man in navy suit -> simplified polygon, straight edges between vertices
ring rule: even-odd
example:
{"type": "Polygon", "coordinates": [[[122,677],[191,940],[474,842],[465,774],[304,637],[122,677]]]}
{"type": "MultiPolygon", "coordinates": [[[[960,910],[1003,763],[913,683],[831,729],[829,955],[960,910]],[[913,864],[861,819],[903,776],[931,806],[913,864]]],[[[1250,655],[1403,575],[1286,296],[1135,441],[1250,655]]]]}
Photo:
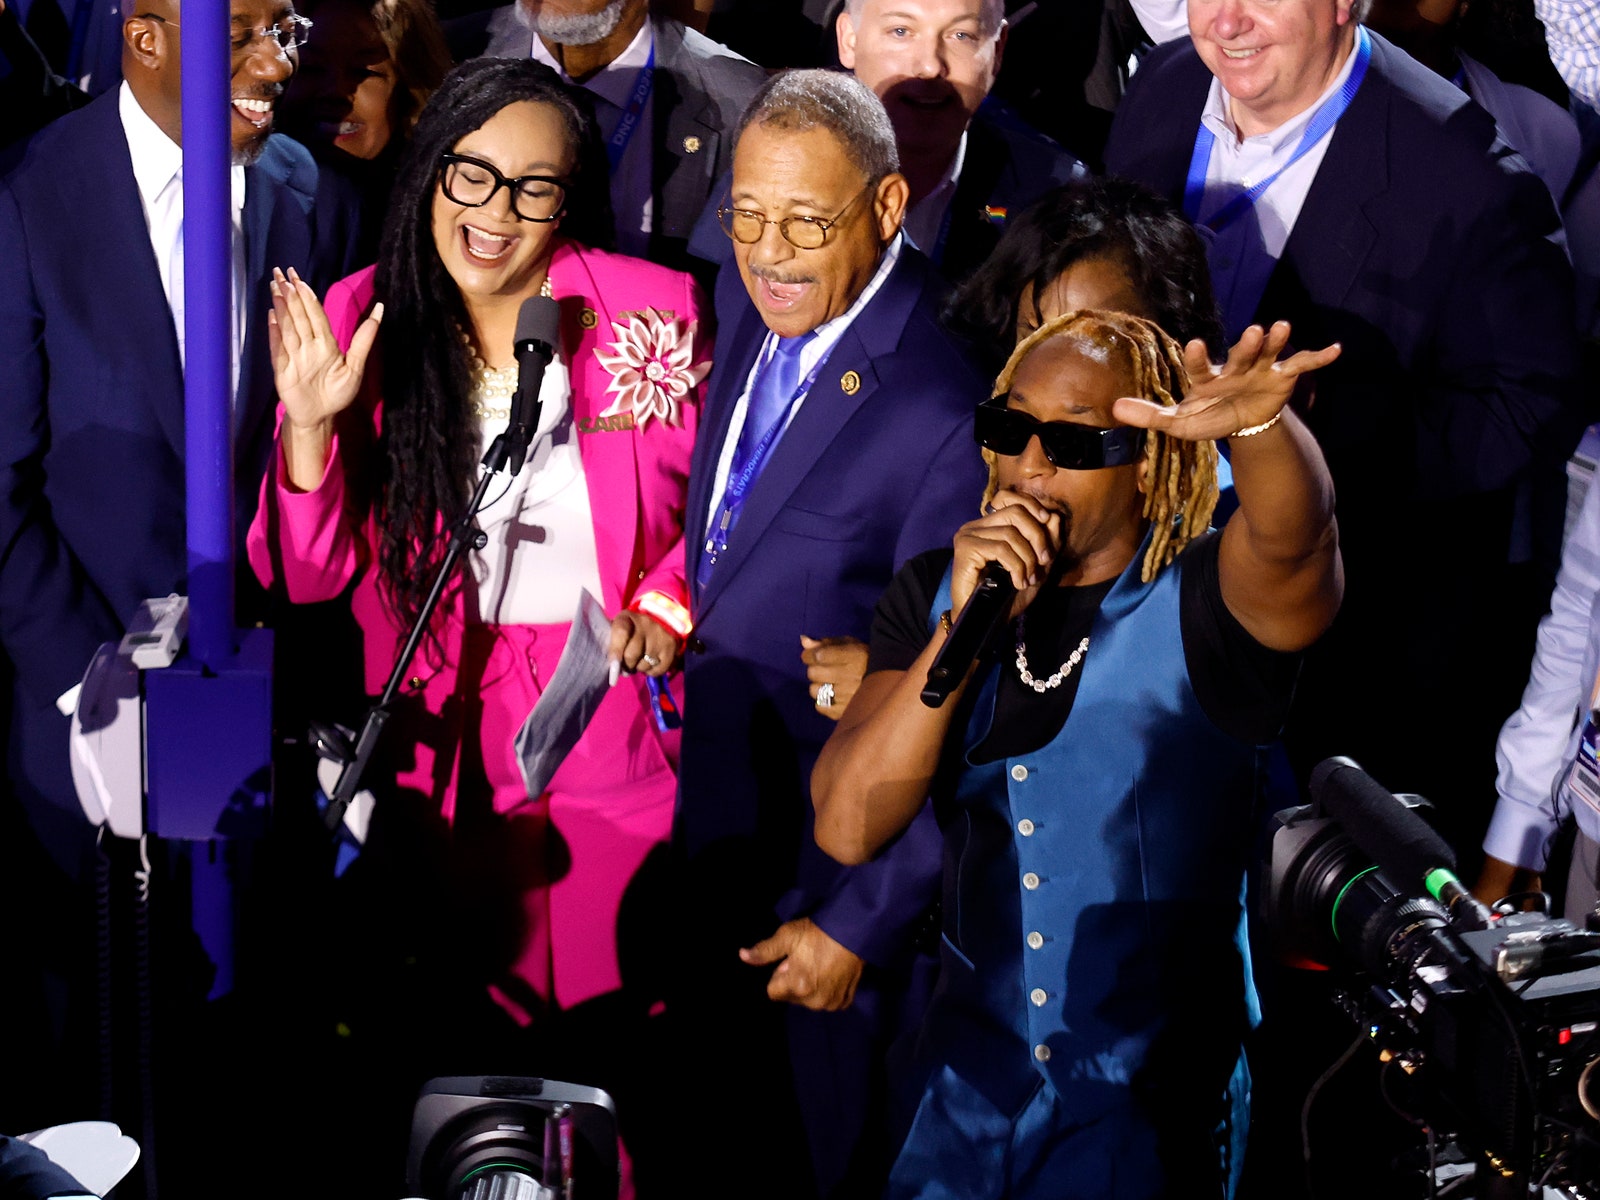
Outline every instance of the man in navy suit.
{"type": "MultiPolygon", "coordinates": [[[[84,1091],[64,1111],[80,1114],[95,1102],[94,1071],[66,1066],[91,1050],[80,1029],[63,1029],[68,1014],[87,1016],[86,959],[93,942],[82,884],[93,856],[94,831],[80,810],[70,775],[67,718],[77,683],[98,644],[118,639],[142,599],[185,590],[184,426],[181,235],[179,6],[176,0],[148,0],[124,23],[123,85],[41,131],[0,185],[0,520],[0,645],[12,668],[6,773],[17,811],[5,815],[24,835],[9,844],[3,872],[23,868],[40,903],[37,936],[54,1000],[39,1090],[71,1083],[84,1091]]],[[[319,290],[348,268],[355,210],[347,197],[323,198],[324,183],[306,150],[272,132],[273,105],[295,68],[302,27],[288,0],[232,0],[233,280],[234,358],[235,511],[240,531],[248,526],[271,442],[274,396],[265,322],[270,268],[296,266],[319,290]]]]}
{"type": "Polygon", "coordinates": [[[946,538],[979,504],[984,479],[972,446],[972,411],[988,389],[970,357],[938,326],[933,268],[900,232],[908,194],[884,107],[864,85],[841,73],[802,70],[777,77],[754,98],[737,135],[730,198],[721,215],[737,269],[719,279],[717,361],[692,467],[685,529],[695,631],[685,663],[685,721],[674,847],[686,892],[679,995],[669,1010],[683,1025],[687,1065],[702,1095],[684,1137],[685,1169],[706,1194],[839,1195],[870,1186],[878,1145],[869,1126],[882,1112],[883,1055],[909,1001],[912,932],[933,899],[939,872],[938,834],[930,815],[871,865],[844,869],[819,851],[811,834],[810,769],[860,671],[837,674],[814,643],[802,663],[802,639],[866,638],[875,601],[903,561],[946,538]]]}
{"type": "MultiPolygon", "coordinates": [[[[1498,136],[1493,120],[1451,85],[1360,25],[1364,0],[1189,0],[1191,39],[1158,48],[1143,61],[1117,114],[1106,158],[1109,171],[1145,182],[1178,202],[1209,235],[1212,272],[1230,338],[1251,321],[1290,320],[1298,345],[1344,347],[1301,406],[1332,473],[1347,584],[1344,606],[1328,634],[1308,656],[1284,737],[1299,776],[1328,754],[1349,754],[1391,790],[1419,792],[1436,803],[1446,835],[1468,856],[1480,841],[1491,801],[1494,733],[1513,708],[1548,584],[1525,599],[1510,564],[1532,543],[1552,565],[1559,537],[1564,464],[1585,422],[1577,397],[1572,274],[1560,245],[1557,213],[1541,182],[1498,136]],[[1550,521],[1538,503],[1554,498],[1550,521]]],[[[1350,1035],[1334,1020],[1314,1051],[1298,1014],[1333,1011],[1303,972],[1262,980],[1267,1039],[1280,1031],[1285,1043],[1260,1061],[1275,1072],[1289,1065],[1307,1085],[1350,1035]],[[1294,1031],[1279,1023],[1295,1011],[1294,1031]]],[[[1257,1107],[1286,1124],[1257,1146],[1295,1146],[1299,1094],[1257,1107]]],[[[1263,1074],[1257,1095],[1275,1097],[1276,1077],[1263,1074]]],[[[1370,1096],[1344,1110],[1383,1108],[1370,1096]]],[[[1298,1158],[1286,1152],[1283,1169],[1299,1172],[1298,1158]]],[[[1370,1178],[1371,1159],[1348,1160],[1370,1178]]]]}

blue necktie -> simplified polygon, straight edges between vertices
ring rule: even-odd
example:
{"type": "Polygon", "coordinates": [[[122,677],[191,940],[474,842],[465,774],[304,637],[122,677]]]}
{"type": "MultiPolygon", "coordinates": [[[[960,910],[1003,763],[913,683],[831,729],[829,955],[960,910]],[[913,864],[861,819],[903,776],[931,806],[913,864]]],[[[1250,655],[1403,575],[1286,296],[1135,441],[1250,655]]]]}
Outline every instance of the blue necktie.
{"type": "Polygon", "coordinates": [[[793,338],[778,338],[774,353],[758,373],[750,392],[744,422],[730,469],[730,483],[749,461],[750,456],[776,422],[782,420],[793,401],[800,381],[800,358],[802,349],[814,339],[816,333],[812,332],[793,338]]]}
{"type": "Polygon", "coordinates": [[[792,338],[778,338],[774,353],[757,372],[747,402],[744,422],[730,465],[722,496],[697,567],[697,584],[705,588],[717,557],[727,547],[727,539],[750,486],[754,484],[781,432],[776,426],[785,419],[801,384],[800,369],[801,350],[817,335],[813,332],[792,338]]]}

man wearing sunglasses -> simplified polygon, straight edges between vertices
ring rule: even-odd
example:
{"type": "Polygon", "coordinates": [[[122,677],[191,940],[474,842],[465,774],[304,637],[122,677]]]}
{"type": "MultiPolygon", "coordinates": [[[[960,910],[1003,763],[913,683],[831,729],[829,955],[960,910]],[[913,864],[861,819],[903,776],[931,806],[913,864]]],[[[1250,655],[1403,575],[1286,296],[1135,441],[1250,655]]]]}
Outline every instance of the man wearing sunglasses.
{"type": "Polygon", "coordinates": [[[1249,329],[1218,369],[1197,340],[1185,356],[1147,321],[1090,309],[1053,319],[1018,347],[975,428],[991,467],[984,514],[960,527],[950,547],[919,556],[900,573],[877,607],[868,674],[812,773],[817,843],[844,863],[867,863],[917,818],[930,794],[944,831],[946,868],[940,984],[919,1040],[917,1081],[900,1119],[910,1130],[893,1171],[888,1196],[994,1198],[1221,1196],[1238,1164],[1247,1080],[1240,1049],[1254,1005],[1240,903],[1264,750],[1282,724],[1301,652],[1332,622],[1343,588],[1329,474],[1311,434],[1285,406],[1297,376],[1334,360],[1338,347],[1279,358],[1290,328],[1249,329]],[[996,564],[1016,592],[989,648],[940,706],[923,701],[929,671],[981,576],[996,564]],[[1239,507],[1220,536],[1207,528],[1216,497],[1216,439],[1228,440],[1239,507]]]}
{"type": "Polygon", "coordinates": [[[680,1014],[695,1022],[688,1065],[739,1100],[719,1110],[717,1164],[693,1164],[708,1194],[797,1195],[870,1194],[868,1122],[881,1109],[882,1059],[906,1000],[909,933],[935,895],[939,855],[931,819],[870,867],[846,869],[821,854],[810,835],[809,770],[861,670],[836,675],[833,656],[853,653],[843,639],[865,639],[874,602],[902,562],[947,538],[977,503],[982,468],[971,451],[971,408],[988,389],[970,360],[938,325],[933,268],[899,233],[908,193],[887,114],[869,88],[843,73],[801,70],[777,77],[753,100],[736,137],[731,191],[720,218],[737,269],[723,270],[717,290],[718,348],[691,472],[686,529],[696,635],[685,661],[685,719],[675,840],[688,899],[680,1014]],[[780,1147],[789,1130],[804,1134],[810,1146],[780,1147]],[[729,1174],[710,1185],[707,1166],[729,1174]]]}
{"type": "MultiPolygon", "coordinates": [[[[68,728],[77,685],[98,645],[119,639],[143,599],[186,590],[184,380],[185,306],[216,305],[229,314],[234,387],[235,512],[242,543],[265,469],[276,399],[267,343],[268,267],[293,264],[319,289],[353,269],[355,198],[318,172],[306,150],[271,131],[275,101],[294,71],[306,26],[287,0],[232,0],[230,130],[234,149],[231,277],[222,295],[184,295],[180,36],[184,14],[197,8],[170,0],[123,4],[122,84],[38,132],[0,184],[0,601],[0,646],[10,663],[7,780],[29,834],[1,836],[0,872],[57,901],[37,906],[51,951],[44,986],[29,987],[35,963],[8,963],[21,983],[12,993],[54,997],[50,1018],[28,1022],[42,1033],[10,1076],[17,1095],[38,1096],[42,1111],[94,1112],[100,1102],[92,1032],[61,1023],[93,1012],[93,932],[87,893],[96,835],[80,809],[70,772],[68,728]]],[[[256,620],[266,602],[258,587],[242,583],[239,615],[256,620]]]]}

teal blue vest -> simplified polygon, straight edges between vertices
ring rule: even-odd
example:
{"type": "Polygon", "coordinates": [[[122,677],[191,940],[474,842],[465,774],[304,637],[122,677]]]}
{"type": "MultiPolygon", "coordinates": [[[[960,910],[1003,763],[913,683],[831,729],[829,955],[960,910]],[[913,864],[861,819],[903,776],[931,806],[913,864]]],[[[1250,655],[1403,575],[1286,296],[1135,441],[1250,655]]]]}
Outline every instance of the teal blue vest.
{"type": "MultiPolygon", "coordinates": [[[[945,836],[943,967],[925,1031],[924,1049],[950,1065],[1004,1111],[1015,1111],[1046,1072],[1059,1091],[1069,1119],[1087,1120],[1118,1104],[1202,1104],[1211,1112],[1226,1088],[1256,1008],[1242,918],[1242,891],[1265,755],[1220,730],[1202,710],[1190,683],[1181,636],[1180,597],[1186,554],[1147,585],[1138,579],[1142,551],[1109,591],[1094,622],[1073,708],[1062,731],[1040,751],[979,765],[969,757],[992,723],[998,673],[1016,669],[1009,652],[979,677],[960,770],[933,797],[945,836]]],[[[949,607],[949,571],[932,612],[949,607]]]]}

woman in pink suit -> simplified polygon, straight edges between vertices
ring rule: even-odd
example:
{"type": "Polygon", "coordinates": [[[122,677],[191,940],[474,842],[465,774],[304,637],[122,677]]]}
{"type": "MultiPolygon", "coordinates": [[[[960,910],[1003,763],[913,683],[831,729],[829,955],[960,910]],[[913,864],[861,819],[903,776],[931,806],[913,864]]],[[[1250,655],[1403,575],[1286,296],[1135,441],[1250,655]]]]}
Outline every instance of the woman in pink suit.
{"type": "MultiPolygon", "coordinates": [[[[506,426],[516,379],[513,338],[522,301],[544,293],[561,306],[560,346],[542,381],[543,412],[522,472],[493,482],[478,521],[488,543],[468,555],[430,627],[384,741],[399,760],[392,814],[422,808],[449,823],[459,938],[488,949],[470,968],[517,1025],[540,1024],[629,985],[633,1016],[645,1021],[654,981],[624,978],[617,937],[619,908],[649,854],[666,841],[673,811],[677,734],[653,707],[647,679],[666,680],[688,631],[682,533],[688,464],[710,344],[697,328],[701,302],[690,276],[567,241],[559,229],[579,216],[573,198],[585,121],[553,73],[531,60],[477,59],[453,71],[423,111],[399,178],[379,264],[332,287],[323,306],[298,278],[277,279],[272,330],[281,409],[278,453],[249,542],[257,575],[297,603],[331,599],[355,582],[351,603],[365,640],[366,690],[380,692],[446,550],[440,531],[467,507],[485,448],[506,426]],[[513,741],[555,669],[583,589],[610,614],[610,653],[623,673],[542,795],[528,796],[513,741]]],[[[546,1062],[461,1063],[450,1070],[560,1075],[546,1062]]],[[[591,1077],[568,1081],[620,1087],[598,1064],[591,1077]]],[[[626,1038],[608,1008],[605,1038],[626,1038]]],[[[563,1034],[564,1062],[583,1063],[563,1034]]],[[[387,815],[380,797],[373,838],[387,815]]]]}

